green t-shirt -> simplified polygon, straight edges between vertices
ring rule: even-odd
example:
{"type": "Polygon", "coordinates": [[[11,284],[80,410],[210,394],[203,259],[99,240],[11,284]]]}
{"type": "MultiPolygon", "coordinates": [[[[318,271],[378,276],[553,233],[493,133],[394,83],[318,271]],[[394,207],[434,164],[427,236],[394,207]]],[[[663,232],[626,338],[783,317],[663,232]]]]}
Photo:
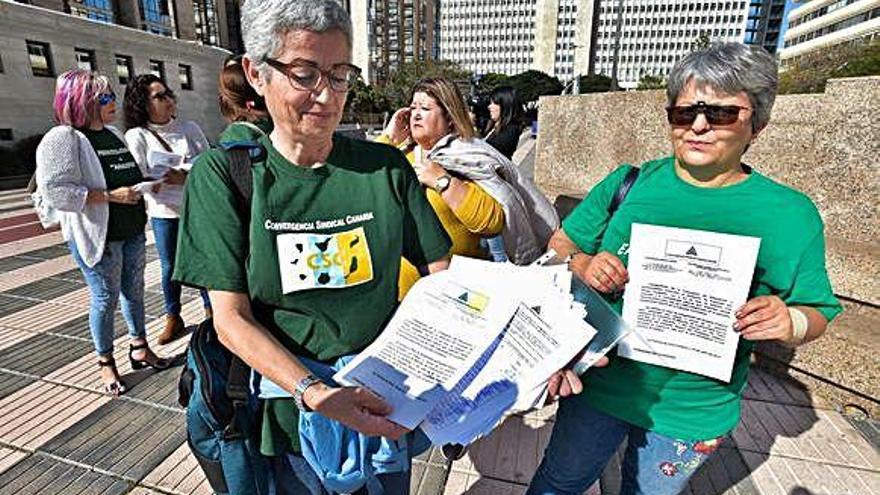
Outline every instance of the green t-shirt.
{"type": "MultiPolygon", "coordinates": [[[[825,270],[823,224],[815,206],[804,194],[777,183],[755,171],[744,181],[727,187],[709,189],[696,187],[680,179],[675,172],[674,160],[670,157],[642,164],[639,178],[620,207],[609,221],[607,207],[630,167],[621,166],[593,188],[585,199],[563,223],[564,231],[581,249],[590,254],[605,251],[616,254],[626,265],[631,223],[639,223],[702,230],[757,237],[762,240],[749,296],[777,295],[788,305],[811,306],[830,320],[842,310],[834,296],[825,270]]],[[[585,400],[594,408],[644,428],[679,439],[704,440],[721,436],[734,428],[739,420],[741,395],[746,384],[752,343],[741,338],[730,384],[698,375],[643,363],[612,355],[609,366],[590,370],[585,376],[585,391],[576,400],[585,400]]],[[[609,300],[616,311],[621,312],[623,299],[609,300]]]]}
{"type": "MultiPolygon", "coordinates": [[[[397,284],[401,256],[420,266],[446,256],[452,244],[426,199],[411,166],[397,150],[384,145],[335,137],[333,149],[324,166],[314,169],[295,166],[278,153],[266,136],[259,141],[267,150],[267,160],[255,164],[249,238],[243,235],[243,225],[249,221],[240,217],[224,151],[212,150],[201,155],[186,182],[174,276],[178,281],[210,289],[249,294],[255,316],[291,353],[327,362],[363,349],[377,337],[397,306],[397,284]]],[[[269,456],[299,449],[297,409],[292,399],[267,400],[262,421],[262,451],[269,456]]]]}
{"type": "Polygon", "coordinates": [[[234,122],[229,124],[219,136],[218,143],[224,143],[254,141],[259,140],[262,136],[267,135],[273,130],[273,124],[272,120],[267,118],[259,120],[255,122],[234,122]]]}
{"type": "MultiPolygon", "coordinates": [[[[86,129],[82,131],[93,147],[101,164],[106,184],[107,191],[122,187],[132,186],[143,181],[143,176],[133,157],[124,143],[110,129],[105,128],[99,131],[86,129]]],[[[119,241],[128,239],[144,232],[147,218],[144,202],[142,198],[137,204],[129,205],[109,202],[109,215],[106,241],[119,241]]]]}

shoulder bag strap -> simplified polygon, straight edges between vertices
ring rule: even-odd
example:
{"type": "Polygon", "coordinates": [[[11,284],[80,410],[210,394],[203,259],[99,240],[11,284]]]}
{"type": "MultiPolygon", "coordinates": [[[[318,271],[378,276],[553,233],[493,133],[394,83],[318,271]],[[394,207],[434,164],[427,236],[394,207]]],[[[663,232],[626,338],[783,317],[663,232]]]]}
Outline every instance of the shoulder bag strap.
{"type": "Polygon", "coordinates": [[[618,188],[608,207],[609,218],[613,215],[622,203],[632,188],[638,177],[640,172],[640,168],[634,166],[630,166],[630,169],[627,173],[623,181],[618,188]]]}
{"type": "Polygon", "coordinates": [[[154,136],[160,143],[166,151],[170,153],[174,153],[173,149],[167,141],[163,138],[154,130],[146,126],[144,128],[154,136]]]}

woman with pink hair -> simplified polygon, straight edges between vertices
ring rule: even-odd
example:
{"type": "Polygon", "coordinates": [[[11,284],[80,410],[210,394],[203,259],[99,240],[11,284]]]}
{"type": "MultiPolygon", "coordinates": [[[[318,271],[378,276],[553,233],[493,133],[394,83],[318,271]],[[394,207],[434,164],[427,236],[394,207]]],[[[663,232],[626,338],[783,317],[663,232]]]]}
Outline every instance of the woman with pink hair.
{"type": "Polygon", "coordinates": [[[149,367],[165,370],[170,362],[157,356],[147,345],[144,306],[145,227],[146,219],[145,206],[140,194],[132,187],[144,180],[119,131],[108,125],[115,118],[116,96],[107,78],[95,72],[76,69],[63,73],[57,80],[54,102],[54,116],[58,125],[47,132],[37,148],[36,183],[44,199],[59,212],[63,236],[90,289],[89,327],[97,354],[102,383],[106,392],[117,397],[127,390],[119,375],[113,355],[114,328],[113,323],[117,301],[122,294],[122,311],[129,330],[129,358],[133,369],[149,367]]]}

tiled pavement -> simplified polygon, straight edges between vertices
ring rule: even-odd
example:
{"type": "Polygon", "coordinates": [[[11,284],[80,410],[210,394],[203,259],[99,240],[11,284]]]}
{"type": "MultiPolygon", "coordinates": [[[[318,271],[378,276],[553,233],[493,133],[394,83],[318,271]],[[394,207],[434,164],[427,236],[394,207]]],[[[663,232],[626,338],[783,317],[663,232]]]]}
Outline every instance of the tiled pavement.
{"type": "MultiPolygon", "coordinates": [[[[35,221],[20,191],[0,192],[0,494],[209,494],[210,490],[185,444],[183,411],[176,405],[176,368],[164,373],[134,372],[127,366],[124,323],[117,317],[117,358],[126,381],[135,386],[118,400],[101,393],[87,322],[88,292],[57,232],[44,233],[31,225],[35,221]]],[[[720,452],[693,478],[687,494],[825,494],[880,495],[880,455],[841,414],[811,398],[803,384],[755,370],[750,378],[740,426],[726,441],[720,452]]],[[[466,457],[454,463],[448,476],[440,453],[431,450],[414,462],[413,494],[520,494],[539,461],[553,425],[553,408],[528,414],[509,418],[493,435],[472,445],[466,457]]],[[[160,328],[162,308],[158,261],[149,235],[146,278],[148,333],[153,339],[160,328]]],[[[601,494],[618,494],[619,460],[615,459],[603,475],[601,494]]],[[[185,292],[184,320],[194,324],[201,316],[200,304],[194,291],[185,292]]],[[[168,346],[156,346],[160,353],[175,355],[185,350],[184,339],[168,346]]],[[[880,433],[872,422],[860,425],[876,438],[880,433]]]]}

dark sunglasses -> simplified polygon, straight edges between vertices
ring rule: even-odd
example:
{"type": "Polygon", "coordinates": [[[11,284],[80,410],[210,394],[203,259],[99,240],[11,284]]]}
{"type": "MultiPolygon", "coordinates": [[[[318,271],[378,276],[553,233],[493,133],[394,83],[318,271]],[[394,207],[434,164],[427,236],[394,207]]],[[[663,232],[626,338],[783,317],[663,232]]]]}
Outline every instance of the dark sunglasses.
{"type": "Polygon", "coordinates": [[[152,95],[152,98],[157,100],[164,99],[169,99],[174,100],[176,97],[175,93],[170,89],[166,89],[163,91],[152,95]]]}
{"type": "Polygon", "coordinates": [[[100,106],[105,106],[111,103],[116,101],[116,97],[115,93],[104,93],[99,95],[98,100],[100,106]]]}
{"type": "Polygon", "coordinates": [[[751,110],[751,108],[732,105],[710,105],[700,101],[693,105],[685,106],[674,106],[666,108],[668,121],[671,125],[680,126],[691,125],[696,119],[699,114],[703,114],[710,125],[728,125],[733,124],[738,121],[740,110],[751,110]]]}

